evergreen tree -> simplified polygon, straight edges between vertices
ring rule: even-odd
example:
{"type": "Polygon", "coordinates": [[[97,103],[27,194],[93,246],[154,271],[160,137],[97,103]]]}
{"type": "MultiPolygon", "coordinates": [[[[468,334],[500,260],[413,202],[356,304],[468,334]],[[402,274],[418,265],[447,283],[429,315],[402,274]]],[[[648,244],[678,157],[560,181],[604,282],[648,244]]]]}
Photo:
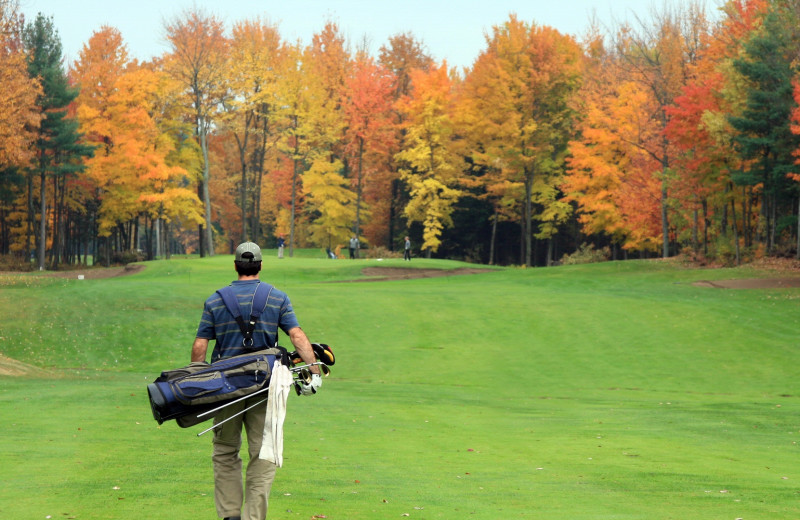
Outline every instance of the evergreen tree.
{"type": "Polygon", "coordinates": [[[746,103],[741,115],[729,117],[730,123],[738,133],[733,137],[740,155],[753,165],[748,171],[739,172],[733,179],[740,185],[750,185],[763,184],[760,235],[770,251],[774,247],[778,210],[778,205],[783,202],[790,184],[786,174],[795,170],[793,151],[799,146],[798,136],[791,132],[791,114],[794,106],[792,79],[794,74],[789,34],[785,24],[777,11],[772,11],[765,17],[763,30],[755,32],[744,47],[746,55],[733,61],[734,68],[747,80],[748,87],[746,103]]]}
{"type": "MultiPolygon", "coordinates": [[[[51,18],[47,18],[39,13],[33,22],[26,25],[23,31],[23,41],[28,54],[28,71],[30,76],[39,80],[43,91],[36,102],[43,116],[36,143],[36,158],[35,165],[29,172],[28,190],[32,190],[34,176],[38,174],[39,186],[39,222],[37,255],[39,271],[44,269],[47,240],[47,198],[46,183],[48,176],[62,177],[70,173],[75,173],[83,170],[81,157],[91,155],[92,149],[81,144],[77,120],[67,117],[67,107],[77,96],[78,90],[70,87],[62,63],[62,47],[60,38],[51,18]]],[[[33,208],[29,207],[29,220],[34,221],[33,208]]]]}

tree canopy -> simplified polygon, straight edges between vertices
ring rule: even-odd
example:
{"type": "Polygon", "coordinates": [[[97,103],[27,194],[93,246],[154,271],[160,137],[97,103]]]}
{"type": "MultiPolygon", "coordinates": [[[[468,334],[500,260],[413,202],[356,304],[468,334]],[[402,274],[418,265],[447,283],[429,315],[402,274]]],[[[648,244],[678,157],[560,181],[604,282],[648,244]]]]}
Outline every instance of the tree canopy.
{"type": "Polygon", "coordinates": [[[690,255],[734,262],[763,255],[797,255],[800,238],[800,129],[799,12],[793,0],[728,0],[713,18],[700,3],[666,3],[605,29],[590,26],[584,35],[570,35],[513,14],[487,31],[485,45],[470,66],[460,71],[430,57],[423,42],[408,32],[395,34],[372,57],[364,43],[353,46],[334,21],[326,24],[306,44],[284,40],[279,26],[259,17],[230,23],[194,7],[164,22],[168,51],[145,62],[132,59],[121,33],[114,27],[97,27],[73,63],[64,64],[58,31],[51,18],[22,19],[15,1],[0,2],[0,123],[0,252],[26,263],[34,255],[37,268],[57,268],[60,263],[119,262],[184,253],[214,254],[247,239],[272,247],[280,235],[288,236],[289,256],[296,246],[335,250],[355,234],[370,254],[394,254],[407,234],[423,254],[490,263],[548,265],[591,248],[609,251],[609,257],[690,255]]]}

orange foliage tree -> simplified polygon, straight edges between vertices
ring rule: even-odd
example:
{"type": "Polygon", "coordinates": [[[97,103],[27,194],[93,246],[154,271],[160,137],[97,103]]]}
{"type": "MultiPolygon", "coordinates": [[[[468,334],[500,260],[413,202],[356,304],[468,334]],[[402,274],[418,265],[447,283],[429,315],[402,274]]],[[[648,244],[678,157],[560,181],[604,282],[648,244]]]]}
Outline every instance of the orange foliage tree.
{"type": "Polygon", "coordinates": [[[223,22],[215,16],[195,8],[165,23],[166,38],[171,47],[171,51],[165,58],[166,71],[183,85],[186,95],[186,104],[190,111],[195,127],[195,135],[198,140],[202,154],[202,176],[199,180],[198,190],[204,205],[204,225],[199,226],[200,255],[214,255],[214,243],[209,185],[210,177],[210,160],[208,154],[208,136],[215,118],[218,105],[224,91],[223,82],[228,45],[223,22]]]}
{"type": "MultiPolygon", "coordinates": [[[[356,203],[354,233],[359,236],[362,231],[362,207],[365,197],[365,187],[369,187],[370,206],[386,199],[385,195],[391,191],[386,184],[392,177],[386,174],[390,164],[388,155],[395,147],[395,135],[392,123],[393,111],[392,89],[393,77],[386,69],[376,63],[369,57],[361,53],[357,57],[351,68],[351,74],[346,78],[343,94],[343,109],[346,123],[345,142],[347,155],[350,160],[354,174],[352,179],[356,195],[356,203]]],[[[368,238],[377,238],[377,234],[385,226],[373,226],[368,238]]],[[[383,219],[388,218],[388,214],[382,213],[383,219]]]]}
{"type": "Polygon", "coordinates": [[[200,201],[196,194],[183,186],[189,178],[186,167],[198,167],[198,150],[179,137],[188,130],[181,125],[178,111],[179,86],[153,64],[140,65],[128,59],[127,49],[117,29],[104,27],[93,35],[81,51],[73,69],[73,77],[82,88],[77,100],[77,110],[87,140],[96,146],[95,156],[88,160],[88,173],[99,195],[98,232],[100,236],[109,236],[116,229],[127,236],[125,242],[130,250],[137,247],[135,231],[139,229],[139,219],[144,217],[146,250],[150,259],[154,256],[157,244],[153,243],[155,227],[163,222],[168,227],[171,222],[202,224],[200,201]]]}
{"type": "Polygon", "coordinates": [[[12,252],[22,253],[28,247],[29,242],[25,240],[26,222],[26,194],[30,194],[32,186],[25,186],[19,170],[29,165],[34,156],[32,146],[41,117],[36,106],[37,96],[41,95],[41,88],[37,80],[29,77],[21,37],[22,21],[19,15],[17,2],[5,0],[0,3],[0,83],[4,92],[0,99],[0,255],[12,252]]]}
{"type": "MultiPolygon", "coordinates": [[[[390,250],[394,250],[397,241],[407,233],[403,231],[404,224],[401,218],[403,209],[407,203],[407,195],[401,187],[399,167],[394,158],[403,140],[403,130],[404,115],[395,108],[393,125],[395,130],[394,145],[387,158],[388,162],[386,169],[376,171],[377,183],[367,188],[368,192],[374,192],[374,196],[369,196],[372,206],[373,220],[367,224],[366,234],[378,243],[382,235],[390,250]],[[385,231],[378,231],[382,225],[385,231]]],[[[394,104],[402,97],[410,94],[413,87],[411,80],[411,71],[416,70],[428,71],[434,64],[433,59],[425,52],[424,45],[410,33],[400,33],[390,37],[387,43],[380,47],[378,62],[390,72],[393,80],[392,97],[394,104]]]]}
{"type": "Polygon", "coordinates": [[[740,83],[730,62],[741,53],[742,43],[758,23],[767,4],[764,0],[745,2],[740,1],[728,2],[724,8],[725,15],[713,31],[702,35],[703,45],[695,62],[691,64],[689,78],[681,93],[666,110],[669,120],[664,134],[673,142],[680,153],[675,162],[678,177],[673,185],[676,201],[675,210],[685,214],[682,219],[690,224],[692,250],[708,254],[710,239],[719,235],[727,235],[733,229],[734,241],[738,252],[738,225],[736,221],[736,201],[741,199],[731,177],[734,171],[745,169],[745,165],[735,152],[732,141],[734,132],[726,116],[738,112],[737,106],[743,105],[743,91],[735,86],[740,83]],[[700,236],[702,230],[702,247],[700,236]]]}

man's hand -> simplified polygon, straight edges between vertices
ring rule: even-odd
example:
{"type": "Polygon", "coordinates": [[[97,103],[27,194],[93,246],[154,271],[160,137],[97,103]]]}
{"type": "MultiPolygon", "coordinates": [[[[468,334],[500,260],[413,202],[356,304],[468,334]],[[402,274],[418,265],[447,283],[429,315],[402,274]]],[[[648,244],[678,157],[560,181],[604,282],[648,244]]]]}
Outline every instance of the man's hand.
{"type": "Polygon", "coordinates": [[[312,374],[310,383],[300,382],[300,390],[302,395],[313,395],[318,391],[322,384],[322,380],[320,374],[312,374]]]}

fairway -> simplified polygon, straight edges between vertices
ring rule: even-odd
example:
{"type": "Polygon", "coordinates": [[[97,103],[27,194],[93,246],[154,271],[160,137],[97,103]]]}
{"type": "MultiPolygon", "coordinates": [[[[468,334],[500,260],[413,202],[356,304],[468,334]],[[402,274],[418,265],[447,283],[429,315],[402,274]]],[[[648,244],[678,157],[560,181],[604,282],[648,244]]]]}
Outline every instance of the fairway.
{"type": "MultiPolygon", "coordinates": [[[[325,260],[306,250],[280,261],[266,250],[262,278],[289,294],[301,325],[312,341],[328,343],[338,360],[316,397],[289,396],[283,468],[279,469],[270,498],[270,519],[554,519],[800,519],[800,393],[798,389],[800,288],[734,290],[694,284],[700,281],[767,278],[775,274],[750,268],[700,270],[665,261],[634,261],[534,269],[506,268],[465,275],[365,281],[364,267],[409,267],[400,260],[325,260]]],[[[196,436],[208,423],[182,430],[172,421],[160,426],[152,419],[145,388],[161,371],[186,365],[205,297],[235,277],[230,256],[149,262],[135,274],[97,279],[0,274],[0,354],[26,366],[0,361],[10,375],[0,375],[0,418],[2,422],[0,518],[138,520],[151,517],[184,520],[215,517],[210,436],[196,436]]],[[[438,270],[482,267],[459,262],[415,259],[410,267],[438,270]]]]}

